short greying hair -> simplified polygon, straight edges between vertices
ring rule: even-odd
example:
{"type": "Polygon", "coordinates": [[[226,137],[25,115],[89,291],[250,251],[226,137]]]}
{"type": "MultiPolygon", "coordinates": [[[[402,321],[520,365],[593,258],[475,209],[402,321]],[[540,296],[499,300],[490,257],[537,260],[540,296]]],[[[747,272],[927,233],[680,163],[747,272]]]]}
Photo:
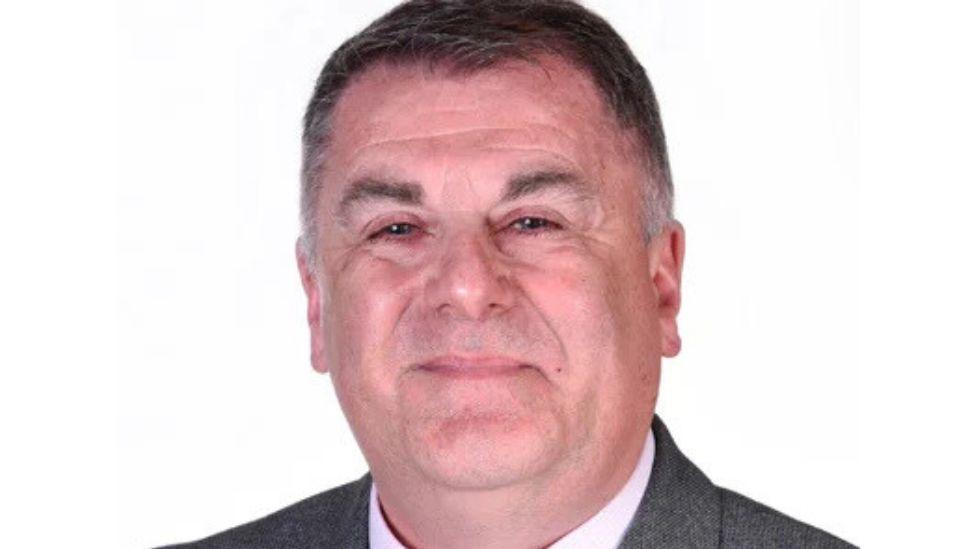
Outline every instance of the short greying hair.
{"type": "Polygon", "coordinates": [[[648,180],[643,192],[642,222],[647,237],[653,236],[672,215],[673,190],[664,133],[653,88],[643,68],[624,41],[606,21],[573,1],[565,0],[410,0],[399,5],[340,46],[327,61],[318,79],[304,117],[301,205],[302,240],[306,253],[313,254],[317,236],[316,207],[321,186],[321,168],[324,162],[331,129],[331,115],[341,95],[354,76],[379,63],[416,64],[447,70],[452,74],[469,74],[511,60],[535,62],[540,55],[558,55],[591,77],[621,126],[635,133],[648,180]]]}

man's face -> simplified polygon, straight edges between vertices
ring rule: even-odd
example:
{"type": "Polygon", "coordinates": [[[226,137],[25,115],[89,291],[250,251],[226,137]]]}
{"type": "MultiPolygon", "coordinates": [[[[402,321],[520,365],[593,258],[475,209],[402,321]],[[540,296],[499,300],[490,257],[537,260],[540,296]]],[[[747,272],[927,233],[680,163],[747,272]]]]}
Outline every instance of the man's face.
{"type": "Polygon", "coordinates": [[[489,488],[556,478],[571,482],[619,476],[620,463],[639,453],[656,401],[661,356],[679,350],[675,322],[683,241],[680,227],[673,225],[647,243],[639,215],[645,174],[631,137],[605,108],[591,80],[564,62],[549,58],[537,64],[515,63],[459,77],[412,66],[376,66],[355,78],[336,108],[317,215],[319,228],[314,271],[299,254],[307,294],[315,368],[331,373],[337,396],[376,478],[411,479],[456,488],[489,488]]]}

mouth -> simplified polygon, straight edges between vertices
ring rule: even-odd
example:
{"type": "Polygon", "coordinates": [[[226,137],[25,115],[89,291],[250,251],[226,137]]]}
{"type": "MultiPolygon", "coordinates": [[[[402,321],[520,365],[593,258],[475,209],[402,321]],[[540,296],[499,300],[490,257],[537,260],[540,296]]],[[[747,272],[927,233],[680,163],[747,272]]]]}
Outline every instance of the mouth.
{"type": "Polygon", "coordinates": [[[481,379],[516,375],[526,370],[537,369],[532,364],[506,357],[492,356],[465,356],[449,355],[432,359],[416,366],[416,371],[449,378],[464,379],[481,379]]]}

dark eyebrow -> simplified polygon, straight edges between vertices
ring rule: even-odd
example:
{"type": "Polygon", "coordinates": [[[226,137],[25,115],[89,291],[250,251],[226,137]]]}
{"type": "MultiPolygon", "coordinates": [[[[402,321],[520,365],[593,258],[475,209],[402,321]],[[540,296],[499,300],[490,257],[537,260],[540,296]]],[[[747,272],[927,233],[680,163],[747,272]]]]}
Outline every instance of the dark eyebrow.
{"type": "Polygon", "coordinates": [[[543,170],[518,175],[509,180],[506,191],[501,201],[512,201],[525,196],[551,189],[569,191],[583,199],[592,197],[593,191],[585,182],[572,172],[553,170],[543,170]]]}
{"type": "Polygon", "coordinates": [[[418,206],[422,205],[424,192],[421,185],[411,182],[382,180],[371,177],[366,177],[355,181],[346,188],[342,195],[338,210],[339,219],[346,219],[349,210],[355,203],[383,200],[389,200],[407,205],[418,206]]]}
{"type": "MultiPolygon", "coordinates": [[[[410,206],[422,206],[424,197],[423,187],[417,183],[405,181],[385,180],[372,177],[364,177],[355,181],[344,190],[337,211],[337,217],[344,222],[348,221],[349,212],[358,203],[387,200],[410,206]]],[[[508,180],[502,202],[513,201],[522,197],[552,189],[568,191],[582,199],[592,198],[593,190],[580,178],[571,172],[555,170],[540,170],[517,175],[508,180]]]]}

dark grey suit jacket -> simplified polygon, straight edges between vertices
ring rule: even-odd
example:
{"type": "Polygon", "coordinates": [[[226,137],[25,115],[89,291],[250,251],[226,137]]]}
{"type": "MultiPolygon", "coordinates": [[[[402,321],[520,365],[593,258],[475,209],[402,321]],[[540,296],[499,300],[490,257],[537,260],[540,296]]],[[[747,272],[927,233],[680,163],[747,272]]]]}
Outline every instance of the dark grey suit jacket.
{"type": "MultiPolygon", "coordinates": [[[[621,544],[620,548],[687,549],[848,548],[853,546],[827,533],[793,519],[736,493],[716,486],[680,452],[662,421],[655,416],[653,424],[656,446],[650,483],[637,512],[621,544]]],[[[170,549],[283,549],[368,548],[368,522],[371,479],[368,474],[360,480],[311,497],[266,517],[194,543],[170,547],[170,549]]]]}

